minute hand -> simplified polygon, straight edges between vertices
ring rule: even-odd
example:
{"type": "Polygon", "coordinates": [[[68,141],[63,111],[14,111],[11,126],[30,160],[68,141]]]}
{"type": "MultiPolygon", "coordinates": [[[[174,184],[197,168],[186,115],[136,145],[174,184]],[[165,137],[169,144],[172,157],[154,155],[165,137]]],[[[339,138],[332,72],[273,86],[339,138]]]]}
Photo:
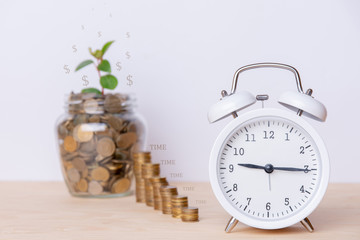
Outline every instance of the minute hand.
{"type": "Polygon", "coordinates": [[[312,170],[309,169],[295,168],[291,167],[274,167],[274,170],[290,171],[298,171],[307,172],[312,170]]]}

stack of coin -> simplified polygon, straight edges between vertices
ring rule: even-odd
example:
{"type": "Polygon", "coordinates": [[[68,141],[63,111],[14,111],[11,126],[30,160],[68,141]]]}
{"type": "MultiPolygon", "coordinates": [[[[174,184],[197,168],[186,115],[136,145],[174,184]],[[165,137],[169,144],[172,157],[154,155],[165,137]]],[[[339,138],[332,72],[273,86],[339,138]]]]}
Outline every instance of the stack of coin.
{"type": "Polygon", "coordinates": [[[168,183],[165,177],[152,177],[154,178],[150,178],[150,180],[152,184],[153,189],[154,207],[155,210],[162,210],[162,201],[160,193],[160,187],[163,186],[167,186],[168,184],[168,183]]]}
{"type": "Polygon", "coordinates": [[[181,218],[182,208],[187,207],[188,207],[188,198],[187,196],[179,195],[174,195],[176,196],[172,196],[171,200],[172,216],[175,218],[181,218]]]}
{"type": "Polygon", "coordinates": [[[198,208],[194,207],[183,207],[181,211],[181,220],[184,222],[195,222],[199,221],[199,213],[198,208]]]}
{"type": "Polygon", "coordinates": [[[135,152],[137,153],[133,153],[134,167],[134,172],[136,184],[136,201],[139,202],[144,202],[145,204],[145,181],[142,177],[141,171],[141,167],[143,163],[150,163],[151,161],[151,153],[149,152],[135,152]]]}
{"type": "Polygon", "coordinates": [[[160,189],[160,193],[162,201],[162,210],[163,214],[172,214],[172,203],[171,201],[173,196],[178,194],[177,188],[173,186],[161,186],[160,189]]]}
{"type": "MultiPolygon", "coordinates": [[[[107,94],[103,96],[94,94],[71,94],[67,103],[67,107],[69,115],[62,121],[57,126],[60,154],[62,162],[64,177],[71,194],[78,196],[91,196],[117,194],[125,195],[130,193],[132,174],[133,176],[133,164],[132,153],[138,151],[143,147],[144,139],[142,136],[144,127],[140,121],[130,114],[124,103],[129,102],[129,96],[118,94],[107,94]]],[[[141,165],[136,172],[137,178],[141,176],[141,165]]]]}
{"type": "Polygon", "coordinates": [[[160,172],[160,164],[156,163],[143,163],[141,166],[141,170],[142,178],[144,179],[145,183],[145,201],[147,206],[154,206],[153,199],[153,191],[152,182],[151,184],[150,178],[154,177],[159,176],[160,172]]]}

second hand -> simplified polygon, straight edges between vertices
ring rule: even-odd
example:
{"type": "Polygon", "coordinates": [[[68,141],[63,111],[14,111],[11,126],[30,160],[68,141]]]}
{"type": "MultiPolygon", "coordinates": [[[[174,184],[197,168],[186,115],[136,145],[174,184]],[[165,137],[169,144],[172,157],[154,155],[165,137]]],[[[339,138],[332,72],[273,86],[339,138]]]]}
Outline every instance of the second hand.
{"type": "Polygon", "coordinates": [[[269,191],[271,191],[271,183],[270,174],[268,174],[269,186],[269,191]]]}

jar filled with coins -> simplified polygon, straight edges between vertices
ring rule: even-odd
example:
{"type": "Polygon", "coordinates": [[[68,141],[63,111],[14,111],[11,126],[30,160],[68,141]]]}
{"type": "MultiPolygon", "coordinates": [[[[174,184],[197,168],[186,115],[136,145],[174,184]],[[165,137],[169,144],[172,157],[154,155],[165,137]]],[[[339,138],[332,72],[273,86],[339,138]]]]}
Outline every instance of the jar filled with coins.
{"type": "Polygon", "coordinates": [[[66,99],[66,113],[58,119],[56,129],[63,175],[69,191],[73,196],[84,197],[112,197],[129,195],[132,183],[133,169],[133,161],[132,156],[134,152],[142,151],[145,145],[146,135],[146,129],[144,120],[135,110],[135,101],[132,96],[124,94],[111,94],[101,95],[90,93],[83,93],[81,94],[70,94],[66,99]]]}

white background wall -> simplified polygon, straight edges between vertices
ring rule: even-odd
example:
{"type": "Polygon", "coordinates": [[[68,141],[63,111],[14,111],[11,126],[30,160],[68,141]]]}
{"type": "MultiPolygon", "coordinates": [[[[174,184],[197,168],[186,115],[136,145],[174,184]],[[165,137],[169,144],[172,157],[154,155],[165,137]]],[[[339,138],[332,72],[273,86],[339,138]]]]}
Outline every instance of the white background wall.
{"type": "MultiPolygon", "coordinates": [[[[326,123],[319,123],[309,120],[322,136],[329,150],[332,165],[331,182],[360,182],[359,117],[360,25],[360,1],[270,1],[266,0],[236,1],[68,1],[34,1],[0,1],[0,77],[1,85],[0,104],[1,108],[0,127],[0,180],[62,180],[55,142],[54,127],[57,118],[63,113],[64,95],[72,90],[79,91],[83,88],[82,75],[87,76],[91,86],[98,86],[96,72],[90,69],[77,73],[72,71],[80,61],[89,58],[87,47],[99,48],[107,40],[117,40],[107,55],[120,82],[117,91],[136,93],[138,100],[139,110],[147,120],[149,129],[148,144],[166,144],[166,150],[153,151],[154,161],[175,160],[175,165],[162,165],[162,173],[172,181],[208,181],[208,154],[218,133],[231,119],[227,119],[210,126],[207,121],[207,109],[219,99],[221,89],[230,90],[233,73],[238,67],[255,62],[274,61],[293,65],[300,71],[304,88],[313,88],[315,97],[328,107],[328,119],[326,123]],[[127,75],[132,75],[133,85],[127,85],[127,75]],[[122,70],[116,71],[116,62],[121,62],[122,70]],[[69,74],[65,73],[64,64],[72,70],[69,74]]],[[[296,88],[292,73],[284,71],[264,69],[244,73],[241,77],[239,88],[246,89],[256,94],[267,93],[271,99],[267,106],[282,107],[274,102],[281,92],[296,88]]]]}

